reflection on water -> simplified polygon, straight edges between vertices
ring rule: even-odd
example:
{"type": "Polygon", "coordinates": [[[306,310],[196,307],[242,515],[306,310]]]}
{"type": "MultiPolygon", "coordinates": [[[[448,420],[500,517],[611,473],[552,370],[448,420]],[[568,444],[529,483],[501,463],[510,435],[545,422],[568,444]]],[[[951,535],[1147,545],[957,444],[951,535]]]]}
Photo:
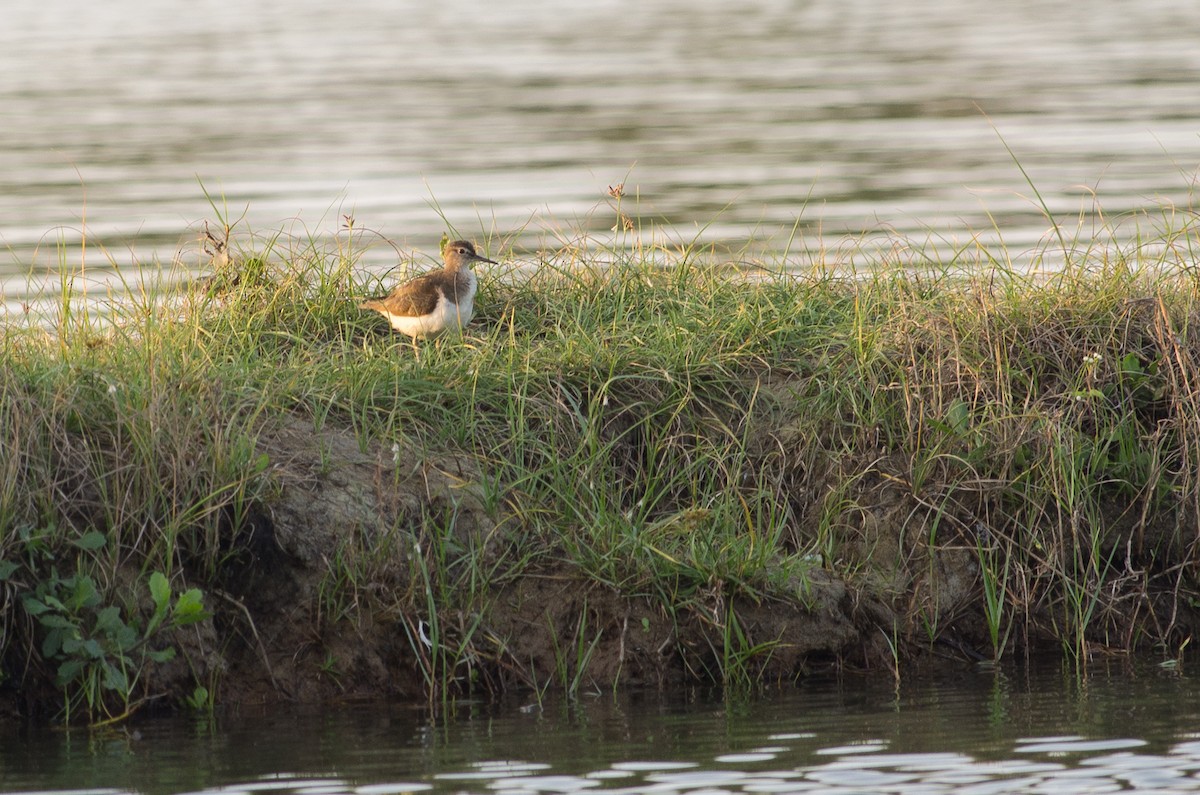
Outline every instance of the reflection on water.
{"type": "MultiPolygon", "coordinates": [[[[1186,203],[1200,157],[1200,110],[1194,91],[1200,71],[1200,15],[1179,0],[1147,0],[1132,11],[1124,0],[1094,0],[1084,8],[1051,0],[963,0],[950,7],[938,0],[756,0],[734,4],[709,0],[601,0],[548,7],[536,2],[368,0],[343,7],[313,0],[237,3],[48,0],[10,5],[0,30],[0,276],[7,291],[60,265],[58,241],[69,244],[61,260],[76,266],[80,229],[92,235],[89,268],[170,257],[181,244],[194,265],[199,221],[214,218],[199,181],[243,228],[332,235],[344,214],[404,245],[430,250],[448,220],[466,237],[521,229],[552,238],[559,225],[606,232],[613,218],[590,215],[610,185],[627,180],[640,222],[664,224],[676,237],[731,241],[766,235],[784,246],[797,219],[804,234],[832,237],[872,230],[964,240],[971,229],[1020,251],[1045,236],[1048,224],[996,132],[1002,133],[1050,207],[1065,222],[1092,206],[1093,189],[1109,215],[1164,201],[1186,203]]],[[[382,246],[371,253],[384,265],[394,253],[382,246]]]]}
{"type": "Polygon", "coordinates": [[[875,793],[1073,793],[1134,789],[1147,792],[1200,791],[1200,693],[1191,679],[1150,669],[1134,674],[1097,675],[1084,682],[1060,671],[1036,675],[975,671],[931,681],[906,683],[899,692],[858,680],[808,683],[749,702],[727,703],[696,698],[681,702],[650,697],[598,698],[543,709],[465,705],[444,721],[428,721],[415,710],[366,705],[327,711],[278,711],[263,715],[229,714],[208,721],[154,720],[115,734],[44,732],[0,734],[0,791],[171,793],[192,792],[275,792],[317,795],[351,792],[367,795],[416,791],[445,792],[561,793],[585,790],[626,793],[870,792],[875,793]]]}

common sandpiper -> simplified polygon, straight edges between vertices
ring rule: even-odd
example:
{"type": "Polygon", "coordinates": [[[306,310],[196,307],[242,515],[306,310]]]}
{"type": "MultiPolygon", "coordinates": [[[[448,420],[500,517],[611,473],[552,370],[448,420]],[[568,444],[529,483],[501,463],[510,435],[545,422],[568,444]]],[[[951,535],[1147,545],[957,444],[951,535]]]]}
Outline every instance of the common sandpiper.
{"type": "Polygon", "coordinates": [[[473,262],[498,263],[477,254],[472,242],[464,240],[454,240],[445,245],[443,252],[444,268],[415,278],[396,287],[387,296],[364,301],[358,307],[379,312],[388,320],[394,329],[411,337],[415,345],[416,340],[435,337],[447,331],[458,332],[472,319],[477,288],[477,279],[471,268],[473,262]]]}

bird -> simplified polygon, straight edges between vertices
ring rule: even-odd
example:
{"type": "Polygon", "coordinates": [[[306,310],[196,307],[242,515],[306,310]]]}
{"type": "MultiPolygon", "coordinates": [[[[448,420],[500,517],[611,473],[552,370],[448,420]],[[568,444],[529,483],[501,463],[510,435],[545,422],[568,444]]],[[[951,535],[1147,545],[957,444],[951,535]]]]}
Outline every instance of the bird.
{"type": "Polygon", "coordinates": [[[359,308],[378,312],[384,316],[395,330],[411,337],[415,347],[416,340],[435,337],[447,331],[459,332],[472,318],[478,281],[470,266],[476,262],[499,264],[477,253],[473,244],[466,240],[453,240],[443,248],[444,268],[420,276],[397,286],[387,296],[366,300],[359,304],[359,308]]]}

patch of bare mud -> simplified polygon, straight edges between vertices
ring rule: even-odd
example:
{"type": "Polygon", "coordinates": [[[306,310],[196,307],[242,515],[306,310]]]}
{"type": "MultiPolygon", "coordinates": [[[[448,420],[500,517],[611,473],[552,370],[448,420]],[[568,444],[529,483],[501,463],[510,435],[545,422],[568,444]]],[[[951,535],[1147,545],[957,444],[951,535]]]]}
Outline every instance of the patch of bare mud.
{"type": "MultiPolygon", "coordinates": [[[[447,528],[458,547],[473,549],[487,565],[504,563],[505,534],[514,527],[488,505],[477,463],[465,454],[429,456],[382,441],[363,449],[352,431],[293,421],[262,437],[259,447],[269,455],[279,488],[227,561],[222,586],[207,596],[214,614],[210,635],[179,639],[192,663],[161,684],[184,696],[197,678],[214,681],[220,702],[237,703],[376,697],[420,698],[428,695],[433,620],[453,653],[441,656],[459,687],[489,690],[540,687],[671,687],[720,681],[731,612],[719,590],[687,606],[666,605],[646,597],[628,596],[586,577],[563,561],[523,566],[483,599],[478,615],[455,611],[430,617],[422,573],[436,563],[427,548],[439,528],[447,528]]],[[[831,664],[872,664],[882,658],[880,625],[892,625],[890,610],[824,571],[815,569],[793,587],[794,601],[737,599],[732,612],[744,648],[761,649],[747,660],[747,672],[765,680],[788,679],[831,664]]]]}

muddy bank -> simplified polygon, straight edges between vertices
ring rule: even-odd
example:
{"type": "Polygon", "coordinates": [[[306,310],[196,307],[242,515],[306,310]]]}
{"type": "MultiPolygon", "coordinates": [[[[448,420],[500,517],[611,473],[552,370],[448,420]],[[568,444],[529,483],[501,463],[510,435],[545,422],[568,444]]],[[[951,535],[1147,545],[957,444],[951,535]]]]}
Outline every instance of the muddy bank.
{"type": "MultiPolygon", "coordinates": [[[[499,692],[515,688],[671,687],[721,681],[732,616],[746,653],[746,674],[756,679],[784,680],[830,666],[873,667],[887,664],[891,656],[880,630],[895,621],[890,600],[817,567],[787,586],[794,599],[737,597],[732,605],[716,582],[698,610],[694,602],[675,610],[658,596],[622,593],[548,551],[540,561],[512,559],[522,528],[503,499],[498,510],[488,505],[477,463],[466,455],[431,456],[379,442],[362,447],[352,431],[295,420],[262,437],[262,449],[270,455],[280,490],[239,539],[213,610],[211,638],[225,639],[214,647],[193,643],[189,656],[219,680],[221,702],[261,702],[385,696],[422,699],[449,687],[499,692]],[[434,598],[459,573],[436,568],[470,551],[495,578],[496,586],[479,595],[478,611],[441,610],[434,598]],[[430,548],[446,541],[456,552],[440,559],[430,548]]],[[[178,669],[159,686],[181,693],[193,685],[192,673],[178,669]]]]}
{"type": "MultiPolygon", "coordinates": [[[[269,457],[273,493],[237,522],[230,521],[219,569],[205,574],[199,563],[187,578],[203,588],[210,619],[170,633],[177,657],[144,670],[135,710],[178,709],[204,684],[217,704],[300,702],[384,697],[423,700],[466,692],[495,693],[518,691],[595,692],[617,687],[668,688],[786,682],[825,670],[894,674],[934,658],[966,665],[995,656],[989,629],[985,528],[980,519],[992,506],[986,495],[963,492],[955,510],[939,510],[889,470],[884,456],[849,479],[845,470],[861,463],[847,459],[794,476],[798,546],[814,535],[824,488],[848,481],[836,562],[814,555],[803,573],[782,570],[769,591],[715,579],[675,602],[670,583],[630,588],[602,580],[562,553],[554,538],[531,538],[522,517],[535,508],[519,490],[495,489],[473,455],[424,452],[389,440],[366,441],[348,428],[293,417],[263,427],[257,453],[269,457]]],[[[1097,616],[1086,653],[1126,653],[1138,647],[1138,635],[1184,648],[1198,619],[1189,602],[1180,598],[1179,569],[1135,551],[1129,507],[1114,503],[1108,556],[1124,555],[1130,575],[1114,578],[1094,600],[1097,616]]],[[[997,627],[1003,648],[1025,654],[1064,649],[1059,622],[1068,605],[1016,592],[1017,578],[1004,583],[1011,604],[1024,595],[1025,613],[1007,611],[997,627]]],[[[47,678],[30,677],[1,693],[9,716],[52,715],[61,707],[61,695],[47,678]]],[[[1140,550],[1168,551],[1169,520],[1163,517],[1141,524],[1140,550]]],[[[773,423],[765,450],[795,443],[788,423],[773,423]]],[[[778,459],[764,453],[758,464],[778,466],[778,459]]]]}
{"type": "MultiPolygon", "coordinates": [[[[293,420],[261,436],[261,449],[270,456],[279,491],[255,514],[232,546],[219,588],[210,593],[211,622],[176,638],[189,663],[160,667],[152,689],[182,699],[197,680],[215,682],[221,704],[379,697],[433,699],[448,693],[545,689],[589,692],[614,687],[674,687],[720,683],[784,682],[827,669],[891,673],[932,657],[970,663],[991,657],[979,543],[962,517],[940,515],[880,468],[859,480],[840,574],[825,560],[765,595],[737,593],[719,581],[679,605],[657,593],[631,593],[603,582],[557,554],[553,540],[538,540],[542,552],[531,560],[517,493],[488,494],[478,462],[468,455],[431,455],[382,440],[363,445],[351,430],[293,420]],[[473,571],[489,574],[479,591],[464,595],[467,559],[473,571]],[[942,525],[941,544],[929,544],[930,526],[942,525]]],[[[1104,627],[1142,631],[1169,616],[1171,637],[1186,638],[1196,617],[1161,578],[1142,591],[1137,609],[1122,617],[1115,610],[1127,596],[1115,592],[1104,627]]],[[[1061,605],[1031,605],[1028,614],[1009,616],[1002,627],[1008,645],[1029,652],[1062,650],[1062,640],[1049,630],[1061,605]]],[[[1126,650],[1099,637],[1091,643],[1091,651],[1126,650]]]]}

